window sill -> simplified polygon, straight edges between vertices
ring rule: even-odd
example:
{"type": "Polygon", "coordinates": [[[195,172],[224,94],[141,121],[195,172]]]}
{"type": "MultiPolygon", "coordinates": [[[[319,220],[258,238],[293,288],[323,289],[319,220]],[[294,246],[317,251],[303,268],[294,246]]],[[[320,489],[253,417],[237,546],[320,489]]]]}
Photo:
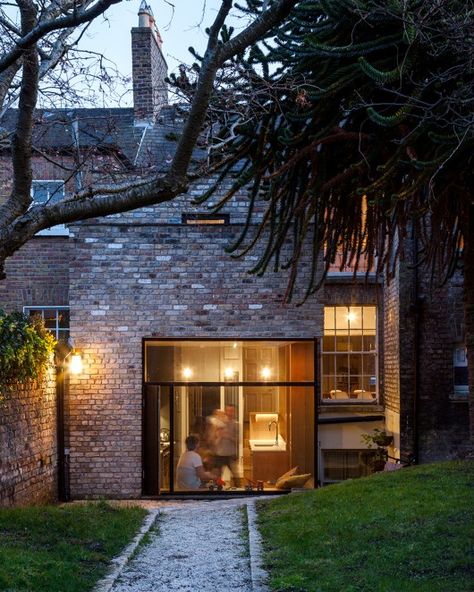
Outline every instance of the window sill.
{"type": "Polygon", "coordinates": [[[61,236],[69,236],[70,234],[69,228],[64,225],[58,225],[51,228],[42,230],[38,232],[35,236],[39,236],[43,237],[48,236],[48,237],[61,236]]]}
{"type": "Polygon", "coordinates": [[[370,403],[358,402],[349,403],[342,401],[343,402],[328,403],[324,402],[319,404],[319,409],[320,413],[333,413],[337,408],[337,412],[346,412],[369,413],[371,414],[375,412],[384,413],[384,406],[377,402],[370,403]]]}
{"type": "Polygon", "coordinates": [[[465,393],[451,393],[449,397],[450,401],[461,403],[468,403],[469,399],[469,393],[467,392],[465,393]]]}

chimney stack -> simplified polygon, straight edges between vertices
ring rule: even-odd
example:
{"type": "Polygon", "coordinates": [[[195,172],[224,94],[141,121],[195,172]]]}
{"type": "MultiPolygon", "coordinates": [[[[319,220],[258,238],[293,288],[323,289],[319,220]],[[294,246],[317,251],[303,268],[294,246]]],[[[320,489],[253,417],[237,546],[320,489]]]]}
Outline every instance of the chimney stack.
{"type": "Polygon", "coordinates": [[[139,19],[138,27],[132,27],[132,70],[135,125],[144,125],[155,122],[162,106],[168,104],[168,95],[165,80],[167,73],[167,65],[162,52],[162,38],[156,26],[152,10],[145,0],[142,0],[138,14],[139,19]]]}

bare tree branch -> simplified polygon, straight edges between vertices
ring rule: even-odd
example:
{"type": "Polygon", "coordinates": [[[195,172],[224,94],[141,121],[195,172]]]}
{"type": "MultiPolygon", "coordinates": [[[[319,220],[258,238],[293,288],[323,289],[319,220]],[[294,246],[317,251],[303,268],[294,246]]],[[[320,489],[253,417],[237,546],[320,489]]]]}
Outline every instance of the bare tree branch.
{"type": "Polygon", "coordinates": [[[97,3],[88,9],[76,10],[71,14],[50,20],[41,21],[33,28],[16,41],[15,47],[0,59],[0,72],[2,72],[14,63],[23,53],[28,48],[36,44],[36,42],[52,31],[79,26],[80,25],[91,21],[98,16],[103,13],[114,4],[120,3],[123,0],[98,0],[97,3]]]}

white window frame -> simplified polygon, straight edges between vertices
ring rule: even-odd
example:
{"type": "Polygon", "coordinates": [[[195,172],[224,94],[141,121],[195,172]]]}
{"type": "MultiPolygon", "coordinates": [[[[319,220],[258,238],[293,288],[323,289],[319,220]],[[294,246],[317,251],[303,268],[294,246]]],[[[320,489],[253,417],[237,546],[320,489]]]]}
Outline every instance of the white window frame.
{"type": "Polygon", "coordinates": [[[467,356],[467,352],[466,347],[464,343],[455,343],[453,350],[453,397],[465,398],[469,393],[469,384],[456,385],[455,382],[455,375],[454,377],[456,367],[463,368],[468,368],[467,356]]]}
{"type": "MultiPolygon", "coordinates": [[[[65,184],[64,180],[60,179],[35,179],[32,181],[31,192],[31,196],[34,200],[34,192],[35,184],[43,184],[44,186],[55,183],[61,186],[58,190],[55,190],[55,193],[60,190],[61,194],[61,200],[65,195],[65,184]]],[[[69,229],[63,224],[59,224],[50,228],[39,231],[35,236],[69,236],[69,229]]],[[[33,201],[32,205],[36,205],[44,203],[48,203],[51,198],[51,195],[45,202],[33,201]]]]}
{"type": "MultiPolygon", "coordinates": [[[[375,311],[375,349],[371,351],[364,349],[350,352],[350,351],[345,352],[333,350],[325,350],[323,341],[321,348],[321,363],[320,367],[321,377],[321,383],[324,384],[324,379],[326,375],[324,372],[324,354],[328,354],[333,356],[354,355],[364,355],[371,354],[375,356],[375,391],[375,398],[370,398],[360,394],[361,398],[352,398],[349,391],[346,392],[347,397],[338,398],[337,395],[341,391],[334,390],[333,398],[323,398],[323,389],[321,389],[321,403],[333,405],[336,404],[348,404],[352,405],[357,404],[377,404],[379,401],[379,362],[378,339],[378,311],[376,306],[372,304],[333,304],[324,306],[324,310],[329,309],[346,308],[349,314],[351,308],[373,308],[375,311]]],[[[323,333],[325,336],[326,327],[323,327],[323,333]]],[[[364,330],[362,330],[361,336],[364,337],[364,330]]],[[[334,329],[334,336],[338,333],[334,329]]],[[[367,373],[361,376],[369,376],[367,373]]],[[[336,378],[338,374],[333,374],[336,378]]],[[[333,389],[337,389],[336,384],[333,389]]]]}
{"type": "Polygon", "coordinates": [[[41,313],[41,316],[44,320],[44,310],[56,310],[55,321],[55,329],[47,328],[54,336],[56,340],[59,340],[59,335],[67,332],[67,336],[69,337],[70,331],[70,326],[66,328],[60,328],[59,323],[58,312],[65,310],[70,311],[70,307],[65,305],[51,306],[31,305],[33,306],[23,306],[23,314],[27,316],[31,316],[31,312],[41,313]]]}

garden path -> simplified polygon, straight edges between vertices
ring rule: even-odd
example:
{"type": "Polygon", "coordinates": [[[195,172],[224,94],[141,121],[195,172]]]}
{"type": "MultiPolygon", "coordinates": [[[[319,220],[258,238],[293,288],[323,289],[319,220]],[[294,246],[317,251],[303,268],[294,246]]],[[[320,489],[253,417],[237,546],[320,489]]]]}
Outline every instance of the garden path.
{"type": "Polygon", "coordinates": [[[251,565],[252,561],[250,550],[255,546],[247,525],[247,511],[253,513],[253,503],[241,500],[197,501],[163,504],[155,525],[146,544],[139,547],[136,554],[125,567],[110,592],[214,592],[218,590],[233,592],[252,592],[265,589],[252,581],[251,565]]]}

